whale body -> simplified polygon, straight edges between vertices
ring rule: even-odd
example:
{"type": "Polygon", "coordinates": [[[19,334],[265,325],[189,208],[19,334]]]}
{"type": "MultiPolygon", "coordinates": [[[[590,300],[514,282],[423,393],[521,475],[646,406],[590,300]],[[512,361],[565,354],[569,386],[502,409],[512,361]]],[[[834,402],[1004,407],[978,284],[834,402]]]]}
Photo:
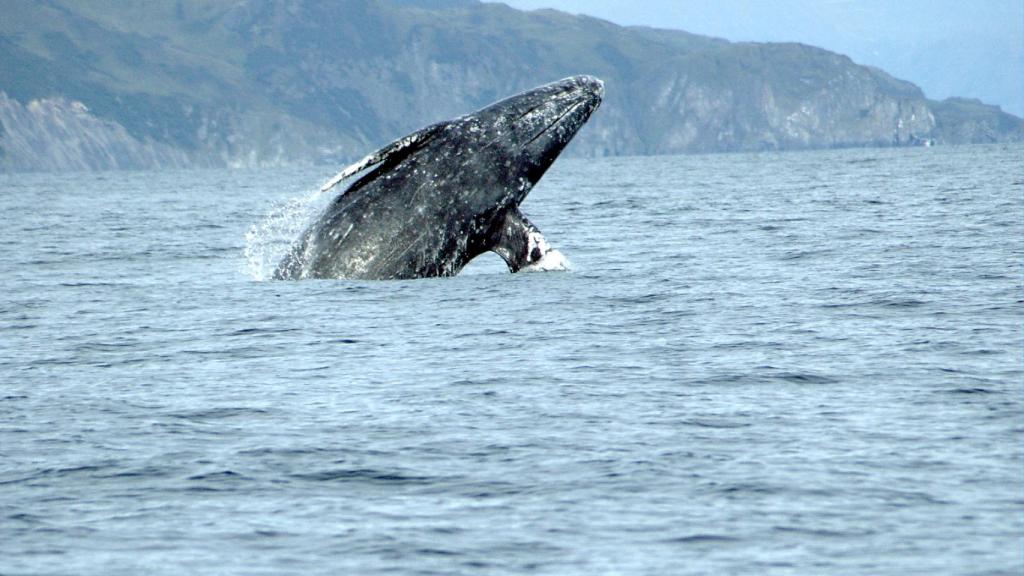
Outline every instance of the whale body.
{"type": "Polygon", "coordinates": [[[395,141],[342,171],[322,187],[326,191],[355,174],[364,174],[337,196],[301,235],[275,269],[275,279],[334,278],[361,279],[405,279],[456,275],[473,258],[491,250],[502,257],[512,273],[536,265],[555,252],[536,227],[519,211],[519,205],[603,100],[603,82],[591,76],[575,76],[518,94],[459,118],[434,124],[395,141]]]}

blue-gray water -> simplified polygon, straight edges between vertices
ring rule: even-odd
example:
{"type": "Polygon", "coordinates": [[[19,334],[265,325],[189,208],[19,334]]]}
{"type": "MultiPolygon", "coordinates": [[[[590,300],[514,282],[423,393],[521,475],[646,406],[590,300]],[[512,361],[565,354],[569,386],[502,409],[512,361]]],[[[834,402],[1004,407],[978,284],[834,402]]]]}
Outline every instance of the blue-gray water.
{"type": "Polygon", "coordinates": [[[713,574],[1020,574],[1024,528],[1021,353],[1024,147],[969,147],[560,161],[524,204],[524,211],[573,263],[573,271],[509,275],[494,255],[455,278],[396,282],[258,281],[260,259],[280,250],[288,198],[307,197],[333,169],[1,176],[0,181],[0,574],[713,574]]]}

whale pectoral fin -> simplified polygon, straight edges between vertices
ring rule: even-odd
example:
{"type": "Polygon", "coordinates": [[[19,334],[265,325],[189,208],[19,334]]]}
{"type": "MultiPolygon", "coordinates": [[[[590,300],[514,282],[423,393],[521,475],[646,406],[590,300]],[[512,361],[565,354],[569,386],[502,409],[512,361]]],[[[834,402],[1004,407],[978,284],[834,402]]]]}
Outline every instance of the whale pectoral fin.
{"type": "Polygon", "coordinates": [[[406,136],[387,145],[368,155],[359,161],[347,167],[324,184],[321,188],[321,192],[326,192],[344,180],[368,168],[399,156],[403,157],[413,152],[427,142],[443,128],[444,123],[439,123],[427,127],[406,136]]]}
{"type": "Polygon", "coordinates": [[[508,211],[503,223],[494,240],[491,250],[503,258],[512,273],[525,269],[550,270],[563,270],[567,268],[567,263],[561,253],[553,249],[541,233],[518,209],[508,211]]]}

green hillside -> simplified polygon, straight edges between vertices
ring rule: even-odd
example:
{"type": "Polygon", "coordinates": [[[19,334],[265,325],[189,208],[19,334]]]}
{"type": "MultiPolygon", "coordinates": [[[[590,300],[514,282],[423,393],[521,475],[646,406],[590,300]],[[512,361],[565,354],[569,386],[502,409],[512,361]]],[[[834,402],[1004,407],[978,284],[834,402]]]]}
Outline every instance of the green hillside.
{"type": "Polygon", "coordinates": [[[604,21],[552,11],[520,12],[503,5],[464,0],[430,2],[409,0],[183,0],[160,2],[133,0],[0,0],[0,122],[0,165],[6,170],[159,167],[165,165],[245,165],[342,161],[428,123],[467,112],[506,95],[572,74],[590,73],[607,81],[607,102],[571,149],[580,155],[651,154],[1012,140],[1024,136],[1021,120],[974,101],[929,102],[916,87],[827,51],[795,44],[732,43],[675,31],[620,27],[604,21]]]}

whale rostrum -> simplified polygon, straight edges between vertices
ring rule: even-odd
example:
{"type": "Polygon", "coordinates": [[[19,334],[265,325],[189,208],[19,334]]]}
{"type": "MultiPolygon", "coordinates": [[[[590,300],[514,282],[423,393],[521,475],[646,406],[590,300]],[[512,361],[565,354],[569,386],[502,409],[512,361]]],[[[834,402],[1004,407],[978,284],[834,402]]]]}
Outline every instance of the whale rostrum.
{"type": "Polygon", "coordinates": [[[338,195],[298,238],[274,271],[275,279],[336,278],[361,279],[404,279],[455,275],[473,258],[491,250],[501,256],[513,273],[538,264],[554,251],[538,230],[519,210],[519,205],[603,100],[603,82],[591,76],[575,76],[521,93],[464,116],[425,127],[386,146],[350,166],[322,186],[325,192],[350,177],[363,174],[344,191],[338,195]]]}

